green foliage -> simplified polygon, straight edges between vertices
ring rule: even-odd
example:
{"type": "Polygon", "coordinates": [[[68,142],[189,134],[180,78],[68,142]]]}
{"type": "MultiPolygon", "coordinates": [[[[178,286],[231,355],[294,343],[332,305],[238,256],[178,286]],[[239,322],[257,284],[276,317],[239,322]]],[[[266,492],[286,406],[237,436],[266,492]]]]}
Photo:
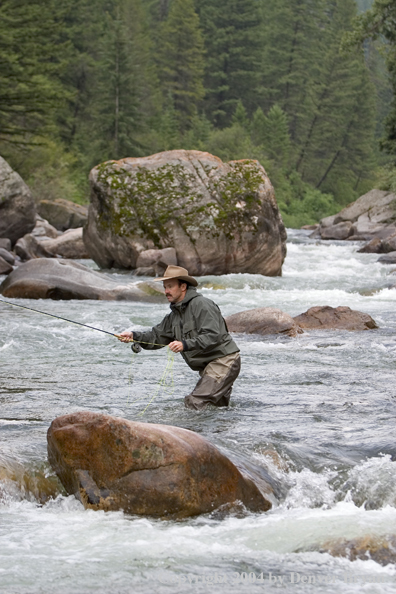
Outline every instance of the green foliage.
{"type": "Polygon", "coordinates": [[[256,106],[259,95],[261,78],[262,36],[262,16],[258,0],[196,0],[196,9],[199,15],[204,34],[206,54],[206,63],[205,84],[206,92],[205,109],[216,126],[223,127],[229,124],[239,99],[243,104],[250,115],[256,106]]]}
{"type": "Polygon", "coordinates": [[[204,64],[204,43],[200,28],[199,19],[194,9],[193,0],[174,0],[171,4],[167,18],[163,21],[160,36],[159,52],[160,75],[164,92],[173,98],[174,106],[179,122],[182,132],[186,129],[197,112],[197,107],[203,98],[205,92],[203,84],[204,64]]]}

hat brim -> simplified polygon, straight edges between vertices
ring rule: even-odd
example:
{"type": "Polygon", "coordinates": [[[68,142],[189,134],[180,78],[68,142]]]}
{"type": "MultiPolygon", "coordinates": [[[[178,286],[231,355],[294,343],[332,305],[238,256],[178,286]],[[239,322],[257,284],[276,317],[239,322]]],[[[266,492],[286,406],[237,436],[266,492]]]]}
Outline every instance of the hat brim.
{"type": "Polygon", "coordinates": [[[196,279],[190,276],[165,276],[167,277],[163,277],[152,279],[156,282],[164,281],[169,280],[176,279],[174,280],[179,280],[187,282],[193,286],[195,287],[199,284],[198,283],[196,279]]]}

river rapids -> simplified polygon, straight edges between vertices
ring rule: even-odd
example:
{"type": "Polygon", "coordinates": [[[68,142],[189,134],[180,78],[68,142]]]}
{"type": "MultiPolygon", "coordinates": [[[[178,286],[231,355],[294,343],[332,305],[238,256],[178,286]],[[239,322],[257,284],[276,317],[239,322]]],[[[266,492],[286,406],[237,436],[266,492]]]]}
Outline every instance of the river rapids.
{"type": "MultiPolygon", "coordinates": [[[[312,241],[305,232],[289,230],[288,253],[281,278],[244,274],[200,278],[200,292],[217,302],[225,316],[254,307],[275,307],[295,316],[316,305],[346,306],[372,315],[380,329],[362,332],[308,331],[298,337],[235,335],[242,357],[242,372],[234,387],[230,408],[195,412],[184,408],[183,401],[198,379],[177,354],[173,366],[174,390],[156,392],[167,363],[166,349],[132,355],[131,348],[110,336],[49,317],[0,303],[0,594],[106,594],[199,592],[267,592],[396,593],[396,567],[390,564],[384,566],[374,561],[330,556],[325,543],[368,536],[380,538],[396,534],[396,288],[396,267],[380,265],[375,254],[359,254],[357,243],[312,241]],[[266,470],[274,479],[276,498],[271,512],[254,515],[237,504],[231,509],[181,521],[165,521],[87,510],[72,496],[67,496],[47,462],[46,431],[56,416],[83,410],[96,411],[139,421],[175,425],[198,432],[253,474],[266,470]]],[[[138,304],[125,302],[13,300],[18,303],[112,332],[152,327],[168,312],[168,305],[138,304]]],[[[112,272],[119,282],[132,282],[131,273],[112,272]]]]}

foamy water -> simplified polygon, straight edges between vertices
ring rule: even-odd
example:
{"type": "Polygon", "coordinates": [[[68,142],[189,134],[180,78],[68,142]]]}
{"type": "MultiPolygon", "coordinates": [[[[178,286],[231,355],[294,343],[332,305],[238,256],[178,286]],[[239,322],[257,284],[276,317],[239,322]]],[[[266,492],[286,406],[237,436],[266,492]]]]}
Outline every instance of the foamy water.
{"type": "MultiPolygon", "coordinates": [[[[0,589],[4,594],[87,594],[195,592],[263,592],[279,590],[283,592],[396,592],[396,572],[392,564],[383,567],[374,561],[352,561],[317,552],[324,544],[341,539],[396,534],[396,449],[394,433],[396,406],[396,290],[388,288],[396,283],[395,267],[378,265],[376,255],[357,253],[358,244],[313,242],[300,232],[289,232],[288,254],[281,279],[245,274],[201,278],[202,293],[219,303],[224,315],[259,306],[277,307],[294,316],[315,305],[344,305],[371,314],[381,328],[356,334],[342,331],[310,331],[292,339],[281,336],[236,336],[242,355],[242,372],[234,389],[231,408],[196,413],[183,408],[183,400],[198,378],[177,356],[174,365],[175,394],[158,396],[139,418],[155,389],[168,360],[165,350],[141,353],[132,359],[130,348],[112,337],[0,303],[0,589]],[[46,432],[54,417],[79,410],[93,410],[137,420],[175,425],[199,432],[237,462],[259,473],[264,469],[273,477],[276,486],[273,510],[264,514],[251,514],[239,506],[229,514],[214,513],[179,522],[163,521],[85,510],[80,503],[63,492],[47,463],[46,432]]],[[[14,301],[113,332],[128,328],[144,329],[160,321],[169,309],[166,305],[81,301],[14,301]]],[[[130,282],[130,274],[113,273],[120,282],[130,282]]]]}

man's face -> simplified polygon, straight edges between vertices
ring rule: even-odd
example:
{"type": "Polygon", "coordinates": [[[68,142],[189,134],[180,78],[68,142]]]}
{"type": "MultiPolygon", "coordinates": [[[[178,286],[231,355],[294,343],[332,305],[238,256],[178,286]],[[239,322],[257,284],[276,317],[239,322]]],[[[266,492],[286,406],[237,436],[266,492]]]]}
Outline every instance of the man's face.
{"type": "Polygon", "coordinates": [[[187,287],[186,283],[181,283],[176,279],[172,279],[163,281],[163,286],[165,290],[165,294],[169,302],[170,303],[174,304],[182,301],[185,295],[187,287]]]}

